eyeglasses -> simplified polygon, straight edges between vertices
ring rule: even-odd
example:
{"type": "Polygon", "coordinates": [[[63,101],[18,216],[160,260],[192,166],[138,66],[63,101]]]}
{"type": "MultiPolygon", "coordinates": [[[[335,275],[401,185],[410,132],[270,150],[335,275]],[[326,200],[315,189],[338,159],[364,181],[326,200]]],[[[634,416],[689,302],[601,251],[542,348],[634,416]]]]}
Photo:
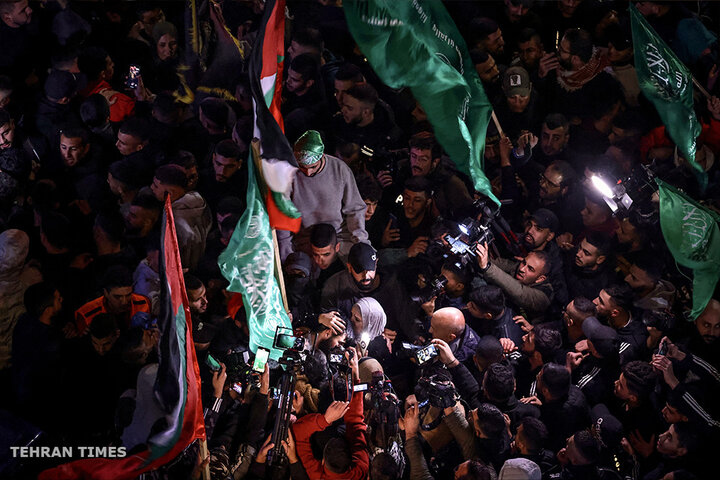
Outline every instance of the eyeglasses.
{"type": "Polygon", "coordinates": [[[556,188],[559,188],[563,185],[555,183],[549,180],[544,174],[545,173],[541,173],[539,176],[539,182],[540,184],[544,184],[552,186],[556,188]]]}

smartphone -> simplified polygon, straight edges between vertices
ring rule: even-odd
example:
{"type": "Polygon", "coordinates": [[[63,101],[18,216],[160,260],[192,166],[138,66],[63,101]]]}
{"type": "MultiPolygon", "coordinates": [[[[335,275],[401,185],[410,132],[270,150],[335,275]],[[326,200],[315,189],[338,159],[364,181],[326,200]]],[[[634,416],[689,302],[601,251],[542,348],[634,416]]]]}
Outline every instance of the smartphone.
{"type": "Polygon", "coordinates": [[[253,371],[260,373],[264,372],[267,361],[268,360],[270,351],[267,349],[262,347],[258,347],[255,357],[253,365],[253,371]]]}
{"type": "Polygon", "coordinates": [[[431,344],[421,349],[416,352],[416,357],[418,365],[422,365],[431,359],[437,356],[438,354],[437,350],[434,344],[431,344]]]}
{"type": "Polygon", "coordinates": [[[231,388],[239,395],[242,395],[243,391],[243,387],[242,383],[238,382],[234,384],[233,384],[231,388]]]}
{"type": "Polygon", "coordinates": [[[140,67],[132,63],[129,67],[129,71],[127,76],[126,83],[127,88],[131,89],[135,89],[138,85],[138,79],[140,75],[140,67]]]}
{"type": "Polygon", "coordinates": [[[212,355],[208,354],[208,355],[205,361],[206,364],[210,369],[213,372],[222,370],[221,369],[221,365],[219,363],[212,355]]]}
{"type": "Polygon", "coordinates": [[[661,341],[659,345],[658,351],[657,354],[659,355],[663,355],[663,356],[667,355],[667,345],[665,341],[661,341]]]}
{"type": "Polygon", "coordinates": [[[398,229],[398,217],[391,213],[389,214],[390,224],[390,229],[398,229]]]}
{"type": "Polygon", "coordinates": [[[296,338],[292,329],[285,327],[277,327],[276,335],[274,340],[273,347],[279,349],[285,350],[294,346],[295,340],[296,338]]]}
{"type": "Polygon", "coordinates": [[[368,390],[368,384],[366,383],[362,383],[364,384],[358,384],[353,386],[353,392],[363,392],[368,390]]]}

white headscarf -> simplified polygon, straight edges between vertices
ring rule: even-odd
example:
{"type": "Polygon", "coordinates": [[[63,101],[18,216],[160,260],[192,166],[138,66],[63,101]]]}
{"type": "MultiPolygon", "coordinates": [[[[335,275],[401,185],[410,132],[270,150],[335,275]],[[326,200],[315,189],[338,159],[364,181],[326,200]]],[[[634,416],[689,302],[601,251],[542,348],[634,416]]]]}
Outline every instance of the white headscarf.
{"type": "MultiPolygon", "coordinates": [[[[371,297],[363,297],[354,306],[358,307],[360,311],[360,315],[363,321],[363,331],[369,334],[370,340],[382,334],[386,324],[387,318],[385,313],[382,307],[378,301],[371,297]]],[[[348,325],[348,332],[351,337],[355,338],[352,325],[348,325]]]]}

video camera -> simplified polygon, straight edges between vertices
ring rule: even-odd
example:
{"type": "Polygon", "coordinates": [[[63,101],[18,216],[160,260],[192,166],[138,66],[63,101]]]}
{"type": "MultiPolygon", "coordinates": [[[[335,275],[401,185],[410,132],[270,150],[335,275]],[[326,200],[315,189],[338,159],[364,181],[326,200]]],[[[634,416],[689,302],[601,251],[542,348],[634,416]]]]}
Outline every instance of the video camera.
{"type": "Polygon", "coordinates": [[[433,375],[429,377],[421,377],[416,384],[414,391],[420,409],[431,406],[442,409],[454,406],[459,398],[453,383],[449,380],[439,375],[433,375]]]}
{"type": "Polygon", "coordinates": [[[411,295],[411,300],[421,304],[429,301],[444,291],[448,280],[442,275],[440,275],[428,282],[424,280],[424,276],[420,276],[418,283],[420,287],[418,291],[411,295]]]}
{"type": "Polygon", "coordinates": [[[397,397],[394,393],[390,381],[385,379],[384,374],[380,371],[372,373],[372,379],[369,385],[371,395],[372,415],[370,419],[370,424],[378,434],[375,438],[381,448],[386,449],[391,443],[391,439],[397,435],[398,431],[398,422],[400,415],[399,403],[397,397]]]}
{"type": "Polygon", "coordinates": [[[298,367],[306,360],[307,353],[304,349],[305,345],[305,341],[303,337],[296,337],[293,330],[290,328],[279,326],[278,325],[273,342],[273,348],[284,351],[282,355],[278,360],[278,364],[293,368],[298,367]]]}
{"type": "Polygon", "coordinates": [[[438,247],[443,251],[442,257],[446,258],[455,255],[463,266],[468,265],[474,268],[476,264],[476,249],[478,245],[486,243],[493,248],[499,257],[499,252],[496,245],[496,239],[512,256],[525,256],[525,249],[507,222],[500,213],[500,208],[488,199],[477,199],[472,206],[473,215],[456,224],[454,232],[446,233],[431,251],[437,251],[438,247]]]}
{"type": "Polygon", "coordinates": [[[398,172],[397,164],[402,159],[406,157],[407,153],[407,149],[395,150],[374,150],[365,144],[360,147],[360,158],[367,167],[369,171],[376,175],[382,171],[387,171],[394,180],[398,172]]]}
{"type": "Polygon", "coordinates": [[[616,217],[623,218],[628,215],[631,207],[640,213],[650,216],[655,212],[651,202],[652,195],[658,189],[655,180],[655,175],[652,169],[655,165],[647,166],[641,164],[633,169],[630,175],[619,179],[607,178],[601,175],[592,175],[590,179],[592,185],[601,196],[616,217]]]}

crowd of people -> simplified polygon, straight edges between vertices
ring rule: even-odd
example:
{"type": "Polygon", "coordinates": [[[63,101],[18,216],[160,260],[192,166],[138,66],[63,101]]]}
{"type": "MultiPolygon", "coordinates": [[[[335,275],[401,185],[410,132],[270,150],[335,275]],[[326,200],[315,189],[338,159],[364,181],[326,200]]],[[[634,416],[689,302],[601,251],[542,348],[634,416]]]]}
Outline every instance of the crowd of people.
{"type": "MultiPolygon", "coordinates": [[[[706,479],[715,477],[711,452],[720,432],[720,305],[717,295],[692,319],[692,272],[675,263],[662,234],[652,188],[635,191],[634,205],[614,211],[593,186],[593,175],[615,182],[651,173],[712,209],[720,209],[720,8],[712,2],[632,2],[709,94],[695,93],[695,110],[702,127],[695,158],[708,177],[705,183],[678,149],[639,86],[627,1],[561,0],[444,1],[465,42],[501,130],[491,121],[484,152],[484,171],[502,205],[499,210],[445,154],[428,116],[409,90],[384,85],[351,38],[339,0],[287,0],[287,47],[281,81],[284,130],[298,165],[289,197],[303,216],[299,232],[276,231],[294,335],[305,345],[292,352],[296,364],[288,435],[277,450],[272,437],[283,369],[271,360],[261,373],[252,373],[248,319],[240,295],[229,291],[217,263],[245,210],[254,110],[247,60],[256,45],[265,3],[262,0],[221,0],[195,34],[211,32],[200,52],[191,49],[183,2],[3,0],[0,3],[0,405],[3,430],[37,445],[124,446],[130,456],[166,421],[160,405],[149,411],[134,406],[148,404],[158,366],[161,311],[159,257],[163,200],[171,199],[200,371],[209,457],[200,456],[196,445],[146,478],[198,478],[208,464],[213,478],[371,479],[706,479]],[[224,62],[222,41],[230,33],[240,62],[224,62]],[[506,236],[486,235],[489,219],[509,224],[506,236]]],[[[9,459],[3,469],[18,479],[68,459],[9,459]]]]}

